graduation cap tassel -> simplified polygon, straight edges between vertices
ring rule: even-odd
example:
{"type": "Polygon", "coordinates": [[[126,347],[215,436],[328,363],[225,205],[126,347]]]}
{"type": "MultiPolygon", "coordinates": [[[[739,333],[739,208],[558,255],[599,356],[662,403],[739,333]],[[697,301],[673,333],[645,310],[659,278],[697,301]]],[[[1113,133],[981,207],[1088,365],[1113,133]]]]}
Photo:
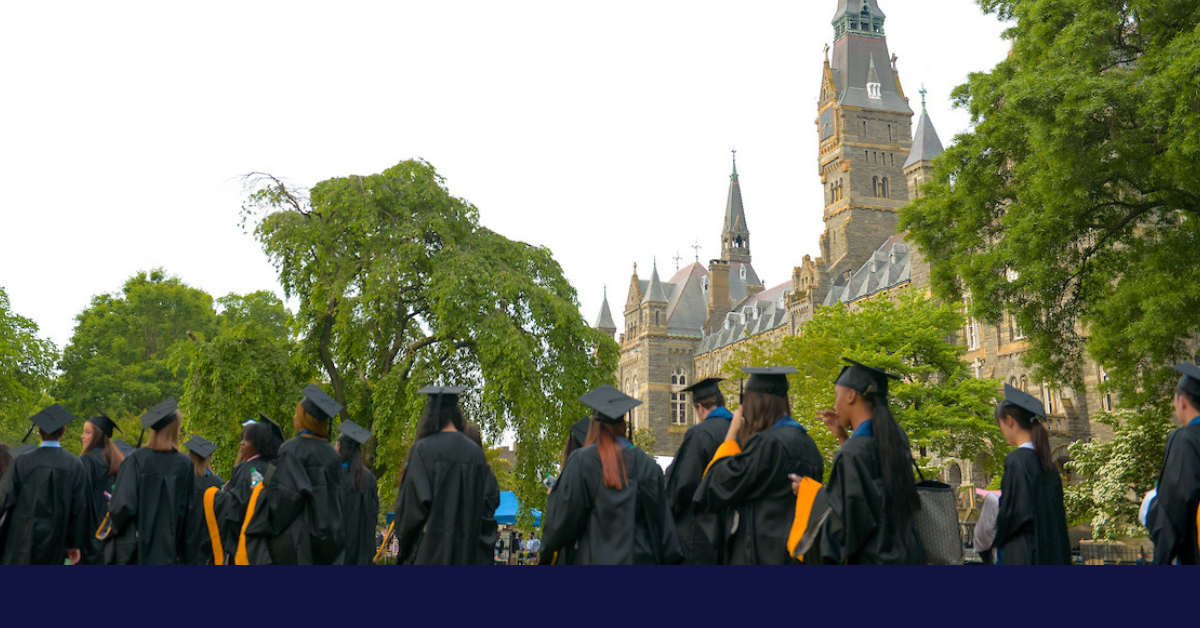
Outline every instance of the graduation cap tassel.
{"type": "Polygon", "coordinates": [[[141,446],[145,431],[145,428],[143,428],[140,434],[136,445],[134,449],[142,447],[141,446]]]}
{"type": "Polygon", "coordinates": [[[37,425],[31,425],[31,426],[24,437],[21,442],[24,443],[27,441],[32,432],[36,426],[37,425]]]}

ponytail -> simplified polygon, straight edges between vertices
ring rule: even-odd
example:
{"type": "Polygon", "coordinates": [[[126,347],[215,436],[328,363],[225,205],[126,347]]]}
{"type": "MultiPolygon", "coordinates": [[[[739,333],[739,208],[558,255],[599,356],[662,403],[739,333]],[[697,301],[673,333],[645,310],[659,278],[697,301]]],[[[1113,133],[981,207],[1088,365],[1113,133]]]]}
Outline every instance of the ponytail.
{"type": "Polygon", "coordinates": [[[888,497],[886,505],[887,515],[894,521],[902,523],[901,528],[905,527],[912,522],[914,514],[920,507],[920,502],[912,472],[912,456],[910,446],[904,433],[893,417],[885,399],[876,399],[873,395],[863,398],[872,404],[872,424],[884,488],[884,492],[888,497]]]}
{"type": "Polygon", "coordinates": [[[618,490],[623,489],[628,485],[623,453],[618,450],[616,438],[626,436],[626,424],[623,419],[614,424],[607,423],[598,420],[594,414],[585,445],[596,444],[600,458],[605,486],[618,490]]]}
{"type": "Polygon", "coordinates": [[[1048,431],[1042,421],[1038,420],[1037,416],[1009,402],[1001,402],[994,413],[998,422],[1001,417],[1006,417],[1014,419],[1020,428],[1029,432],[1034,449],[1043,470],[1048,471],[1055,468],[1051,454],[1048,431]]]}

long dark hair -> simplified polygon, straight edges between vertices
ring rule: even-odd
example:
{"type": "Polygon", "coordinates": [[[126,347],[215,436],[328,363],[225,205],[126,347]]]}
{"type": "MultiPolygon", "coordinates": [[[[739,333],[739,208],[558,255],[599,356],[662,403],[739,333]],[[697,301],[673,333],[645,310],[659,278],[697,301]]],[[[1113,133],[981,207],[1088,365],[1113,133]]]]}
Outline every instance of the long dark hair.
{"type": "Polygon", "coordinates": [[[995,417],[998,423],[1002,417],[1013,418],[1021,429],[1029,431],[1034,449],[1043,470],[1047,471],[1055,467],[1052,459],[1048,431],[1041,421],[1033,413],[1003,400],[995,409],[995,417]]]}
{"type": "Polygon", "coordinates": [[[0,443],[0,475],[1,477],[13,459],[13,457],[10,452],[10,447],[4,443],[0,443]]]}
{"type": "Polygon", "coordinates": [[[418,424],[414,440],[415,442],[439,432],[449,423],[453,423],[456,429],[460,432],[464,431],[464,417],[456,402],[448,403],[443,400],[440,405],[440,410],[436,409],[437,402],[430,400],[426,405],[418,424]]]}
{"type": "Polygon", "coordinates": [[[251,444],[254,448],[257,455],[265,461],[269,461],[277,458],[279,448],[282,444],[282,440],[275,434],[275,430],[267,423],[255,422],[244,426],[242,433],[242,439],[251,444]]]}
{"type": "Polygon", "coordinates": [[[349,463],[349,468],[352,486],[357,491],[361,492],[364,487],[366,470],[362,458],[361,448],[358,442],[343,434],[338,439],[339,463],[344,464],[349,463]]]}
{"type": "Polygon", "coordinates": [[[785,397],[753,391],[748,391],[742,394],[742,410],[743,422],[737,434],[737,440],[740,446],[745,446],[750,437],[771,427],[780,419],[791,415],[789,400],[785,397]]]}
{"type": "Polygon", "coordinates": [[[600,458],[605,486],[616,489],[623,489],[628,485],[623,452],[620,451],[616,442],[616,437],[626,437],[627,424],[623,419],[615,423],[607,423],[597,419],[594,414],[585,446],[596,444],[600,458]]]}
{"type": "Polygon", "coordinates": [[[100,449],[109,467],[109,476],[116,476],[125,457],[105,433],[102,428],[93,423],[93,437],[88,447],[84,448],[81,453],[85,454],[92,450],[100,449]]]}
{"type": "Polygon", "coordinates": [[[896,421],[888,405],[886,398],[880,398],[872,394],[862,396],[872,407],[872,426],[886,498],[886,512],[891,519],[906,525],[911,523],[916,512],[920,507],[920,500],[913,475],[913,462],[911,450],[906,436],[896,421]]]}

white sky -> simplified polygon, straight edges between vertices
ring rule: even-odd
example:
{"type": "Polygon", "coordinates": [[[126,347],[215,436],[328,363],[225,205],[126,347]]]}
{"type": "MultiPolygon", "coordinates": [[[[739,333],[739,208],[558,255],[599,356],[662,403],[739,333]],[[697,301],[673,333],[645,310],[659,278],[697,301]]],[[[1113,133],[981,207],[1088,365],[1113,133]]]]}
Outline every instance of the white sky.
{"type": "MultiPolygon", "coordinates": [[[[0,279],[17,313],[33,319],[60,348],[70,340],[76,316],[96,294],[117,291],[130,275],[159,266],[215,297],[270,288],[282,296],[273,268],[240,223],[241,174],[261,170],[307,186],[334,176],[376,173],[405,159],[422,156],[445,175],[450,192],[477,205],[483,224],[512,239],[549,247],[576,289],[588,323],[596,322],[606,283],[618,328],[634,262],[647,279],[655,256],[664,282],[676,270],[676,253],[689,263],[699,240],[701,262],[717,256],[732,149],[735,145],[755,267],[767,287],[786,281],[806,253],[817,257],[823,198],[816,166],[816,104],[824,44],[831,42],[835,0],[574,2],[404,1],[393,2],[5,3],[0,8],[0,279]]],[[[974,71],[989,71],[1008,51],[1000,23],[970,0],[881,0],[891,52],[897,55],[902,85],[918,113],[921,83],[929,90],[929,110],[944,145],[968,127],[968,113],[950,109],[950,91],[974,71]]]]}

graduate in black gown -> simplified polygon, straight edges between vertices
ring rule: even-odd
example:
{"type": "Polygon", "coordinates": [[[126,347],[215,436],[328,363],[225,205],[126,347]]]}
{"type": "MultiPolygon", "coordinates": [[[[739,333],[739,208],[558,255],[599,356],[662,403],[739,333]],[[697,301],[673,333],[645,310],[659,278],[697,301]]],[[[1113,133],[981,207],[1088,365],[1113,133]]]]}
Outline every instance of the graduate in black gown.
{"type": "MultiPolygon", "coordinates": [[[[189,457],[193,466],[196,502],[194,508],[196,513],[204,513],[205,492],[211,487],[216,492],[225,484],[224,480],[211,469],[211,457],[217,448],[215,444],[199,436],[193,436],[183,445],[189,449],[189,457]]],[[[215,563],[213,538],[217,528],[209,528],[205,516],[192,516],[189,521],[191,528],[188,538],[195,542],[196,546],[192,551],[191,564],[202,565],[215,563]]],[[[216,540],[219,542],[219,534],[216,540]]]]}
{"type": "MultiPolygon", "coordinates": [[[[498,524],[494,516],[495,512],[499,505],[499,486],[497,482],[494,492],[486,497],[484,510],[485,516],[481,529],[480,542],[479,564],[486,565],[494,564],[493,555],[493,549],[500,536],[498,524]]],[[[464,434],[486,454],[481,431],[475,424],[469,421],[464,421],[464,434]]]]}
{"type": "Polygon", "coordinates": [[[995,414],[1001,430],[1009,444],[1018,448],[1006,455],[993,548],[999,549],[999,565],[1071,564],[1071,558],[1061,479],[1051,457],[1048,432],[1040,419],[1046,415],[1041,401],[1005,383],[1005,398],[997,407],[995,414]]]}
{"type": "MultiPolygon", "coordinates": [[[[583,447],[587,440],[587,436],[591,426],[591,414],[575,423],[570,427],[560,462],[559,469],[559,475],[551,481],[547,482],[548,493],[552,491],[560,478],[570,456],[574,451],[583,447]]],[[[540,552],[538,558],[538,565],[548,565],[552,564],[563,565],[572,564],[575,545],[570,544],[561,548],[556,552],[540,552]]]]}
{"type": "Polygon", "coordinates": [[[152,431],[147,446],[136,449],[122,463],[115,482],[108,514],[97,536],[105,541],[105,559],[108,564],[190,564],[197,542],[188,536],[195,532],[191,519],[200,515],[196,508],[197,503],[193,467],[188,457],[177,450],[181,417],[175,399],[171,397],[146,412],[141,418],[142,428],[152,431]]]}
{"type": "Polygon", "coordinates": [[[653,458],[632,445],[626,437],[625,413],[642,403],[606,384],[580,397],[580,401],[595,411],[584,447],[572,453],[550,495],[545,516],[541,553],[549,555],[574,545],[570,564],[678,564],[682,559],[676,527],[667,502],[662,471],[653,458]]]}
{"type": "Polygon", "coordinates": [[[1197,507],[1200,502],[1200,369],[1193,364],[1183,363],[1172,368],[1182,374],[1175,389],[1174,406],[1176,419],[1183,426],[1168,436],[1162,471],[1145,520],[1154,544],[1154,564],[1200,564],[1200,548],[1198,548],[1197,507]]]}
{"type": "Polygon", "coordinates": [[[816,445],[805,428],[791,417],[786,375],[797,372],[793,367],[754,367],[742,369],[750,375],[740,404],[695,493],[694,499],[698,508],[711,511],[727,510],[721,541],[725,564],[792,564],[796,562],[787,549],[786,541],[795,511],[795,498],[792,492],[790,474],[818,481],[823,478],[824,461],[816,445]]]}
{"type": "Polygon", "coordinates": [[[65,433],[66,427],[75,417],[59,405],[54,404],[30,418],[43,442],[34,450],[14,458],[0,477],[0,513],[3,543],[0,547],[0,561],[5,565],[62,565],[67,559],[73,564],[78,563],[90,532],[87,527],[91,519],[91,497],[84,468],[78,457],[62,448],[60,441],[65,433]]]}
{"type": "Polygon", "coordinates": [[[789,548],[807,564],[926,564],[925,553],[914,524],[915,514],[920,507],[913,471],[913,459],[906,435],[895,420],[888,405],[888,379],[900,379],[884,371],[844,358],[850,365],[843,368],[837,380],[834,410],[823,410],[820,417],[842,445],[834,457],[828,483],[823,487],[811,479],[793,478],[793,490],[799,491],[796,516],[789,539],[789,548]]]}
{"type": "Polygon", "coordinates": [[[218,531],[223,557],[217,564],[231,564],[237,549],[253,490],[263,480],[271,463],[276,459],[280,447],[284,441],[281,427],[261,413],[258,420],[246,420],[242,425],[240,448],[231,477],[214,496],[212,505],[205,505],[206,527],[215,526],[218,531]]]}
{"type": "Polygon", "coordinates": [[[481,543],[481,538],[495,522],[494,513],[499,504],[499,486],[482,450],[464,432],[466,422],[456,400],[463,387],[427,386],[418,392],[429,395],[403,473],[395,509],[394,533],[399,545],[397,564],[479,565],[492,563],[492,550],[481,543]]]}
{"type": "Polygon", "coordinates": [[[376,478],[364,465],[361,448],[372,437],[368,430],[350,420],[343,420],[339,427],[341,433],[335,446],[338,453],[341,467],[341,484],[340,497],[346,537],[343,564],[360,565],[370,565],[375,552],[375,532],[380,508],[376,478]]]}
{"type": "Polygon", "coordinates": [[[344,407],[315,385],[309,385],[304,391],[304,399],[298,403],[293,421],[297,435],[281,445],[277,459],[269,468],[263,482],[254,488],[247,511],[249,522],[244,529],[235,558],[235,564],[339,564],[345,544],[345,532],[340,499],[341,471],[337,453],[329,441],[330,422],[344,407]]]}
{"type": "Polygon", "coordinates": [[[733,415],[725,406],[725,399],[718,386],[722,378],[708,378],[682,390],[692,393],[694,409],[700,422],[688,430],[665,476],[667,497],[676,523],[683,556],[683,564],[722,564],[723,560],[720,549],[724,541],[722,511],[698,510],[693,499],[706,469],[719,447],[725,440],[733,415]]]}
{"type": "Polygon", "coordinates": [[[118,472],[125,456],[111,439],[114,431],[121,431],[110,418],[102,413],[87,420],[82,431],[82,453],[80,459],[84,466],[92,496],[92,509],[88,526],[90,530],[88,547],[84,548],[80,564],[104,564],[104,543],[95,538],[94,532],[100,525],[108,511],[108,506],[118,472]]]}

